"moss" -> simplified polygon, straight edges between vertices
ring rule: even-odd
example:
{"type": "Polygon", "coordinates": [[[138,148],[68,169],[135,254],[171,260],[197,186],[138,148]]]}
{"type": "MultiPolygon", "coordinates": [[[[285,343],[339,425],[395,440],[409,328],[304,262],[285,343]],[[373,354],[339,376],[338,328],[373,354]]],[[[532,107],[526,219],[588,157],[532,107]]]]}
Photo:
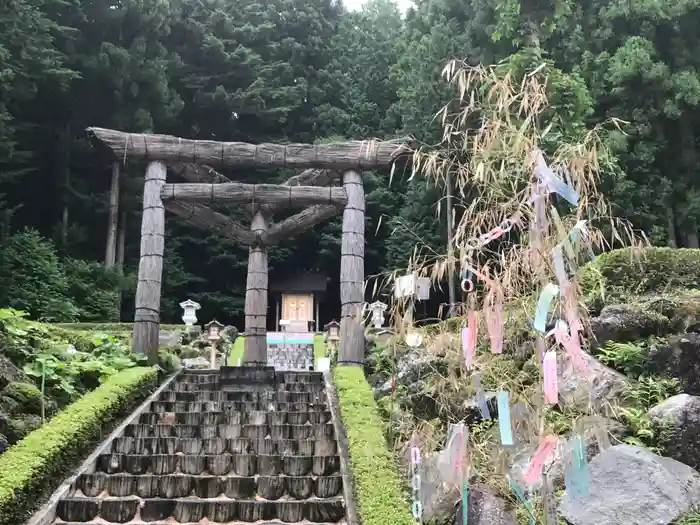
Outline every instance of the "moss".
{"type": "Polygon", "coordinates": [[[14,525],[25,521],[49,493],[53,490],[80,459],[102,437],[103,429],[131,410],[137,402],[141,401],[157,383],[157,374],[154,368],[139,367],[125,370],[114,375],[99,387],[57,414],[52,420],[27,436],[0,456],[0,525],[14,525]]]}
{"type": "Polygon", "coordinates": [[[672,525],[700,525],[700,511],[697,510],[682,516],[675,521],[674,521],[672,525]]]}
{"type": "Polygon", "coordinates": [[[589,303],[605,303],[612,299],[619,299],[627,294],[640,295],[682,289],[687,290],[700,289],[700,249],[680,249],[651,247],[642,250],[629,248],[615,250],[601,255],[580,270],[578,279],[585,297],[589,303]]]}
{"type": "MultiPolygon", "coordinates": [[[[134,323],[59,323],[52,326],[64,329],[76,331],[107,332],[129,332],[133,331],[134,323]]],[[[177,325],[161,324],[159,329],[166,331],[172,331],[185,330],[187,325],[177,325]]]]}
{"type": "Polygon", "coordinates": [[[6,387],[2,392],[2,396],[13,400],[17,403],[15,409],[24,412],[34,414],[39,414],[42,400],[42,395],[40,389],[33,384],[25,382],[13,382],[6,387]]]}
{"type": "Polygon", "coordinates": [[[334,375],[339,401],[341,416],[347,432],[350,461],[350,466],[354,477],[355,497],[358,507],[360,521],[365,525],[413,525],[415,521],[403,492],[403,484],[393,457],[384,438],[384,426],[370,386],[366,380],[362,368],[339,366],[334,369],[334,375]]]}

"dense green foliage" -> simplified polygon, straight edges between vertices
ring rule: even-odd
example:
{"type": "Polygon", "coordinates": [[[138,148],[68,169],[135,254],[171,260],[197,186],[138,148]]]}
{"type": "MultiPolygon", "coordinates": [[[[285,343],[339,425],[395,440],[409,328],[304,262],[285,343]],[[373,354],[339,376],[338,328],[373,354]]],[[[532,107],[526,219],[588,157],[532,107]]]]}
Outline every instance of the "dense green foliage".
{"type": "MultiPolygon", "coordinates": [[[[41,425],[43,416],[45,420],[50,419],[58,410],[98,387],[111,377],[121,371],[145,365],[145,356],[131,354],[128,333],[101,332],[94,328],[89,330],[68,329],[27,320],[23,312],[10,309],[0,309],[0,453],[41,425]],[[45,393],[43,399],[41,393],[42,375],[44,379],[45,393]]],[[[179,358],[161,349],[160,366],[169,371],[180,368],[179,358]]]]}
{"type": "Polygon", "coordinates": [[[42,495],[56,487],[77,461],[99,441],[111,424],[134,408],[136,404],[147,396],[157,383],[157,371],[153,368],[139,367],[123,371],[113,376],[96,390],[88,394],[62,411],[48,423],[30,434],[0,457],[0,525],[12,525],[24,522],[36,507],[42,495]]]}
{"type": "Polygon", "coordinates": [[[415,522],[404,494],[404,486],[393,457],[384,438],[384,426],[372,390],[365,377],[362,367],[341,367],[334,367],[334,376],[341,416],[346,429],[356,500],[360,519],[364,525],[408,525],[415,522]]]}
{"type": "MultiPolygon", "coordinates": [[[[11,0],[0,7],[0,174],[3,207],[0,303],[25,309],[34,316],[65,321],[105,321],[115,319],[116,298],[121,291],[123,320],[131,317],[139,241],[139,195],[143,165],[124,166],[120,204],[125,221],[124,272],[106,272],[91,262],[101,262],[106,236],[110,162],[85,143],[84,128],[90,125],[208,139],[255,141],[321,141],[331,137],[364,138],[411,134],[431,145],[442,136],[434,114],[448,99],[449,91],[439,76],[445,61],[454,57],[490,64],[508,57],[508,66],[522,71],[546,57],[550,66],[549,94],[560,124],[558,133],[574,134],[613,116],[627,122],[622,131],[603,136],[615,155],[602,174],[601,187],[614,204],[614,213],[630,219],[657,244],[698,247],[699,194],[695,187],[699,122],[695,109],[700,101],[697,24],[700,20],[700,2],[693,0],[677,5],[651,1],[633,5],[620,0],[552,1],[530,4],[507,0],[420,0],[403,16],[389,0],[373,0],[360,11],[350,12],[334,0],[254,2],[125,0],[120,3],[46,0],[35,2],[11,0]],[[28,225],[56,243],[57,252],[33,232],[7,237],[28,225]]],[[[168,221],[163,310],[165,322],[178,322],[178,304],[186,295],[202,302],[201,316],[241,324],[246,250],[224,244],[217,236],[198,233],[171,217],[168,221]]],[[[399,174],[367,173],[367,275],[401,268],[413,250],[444,249],[444,214],[436,214],[443,190],[399,174]]],[[[323,270],[332,278],[323,324],[336,314],[339,258],[339,217],[270,251],[271,278],[307,269],[323,270]]],[[[236,180],[281,181],[293,174],[250,170],[225,173],[236,180]]],[[[457,215],[470,197],[457,198],[457,215]]]]}

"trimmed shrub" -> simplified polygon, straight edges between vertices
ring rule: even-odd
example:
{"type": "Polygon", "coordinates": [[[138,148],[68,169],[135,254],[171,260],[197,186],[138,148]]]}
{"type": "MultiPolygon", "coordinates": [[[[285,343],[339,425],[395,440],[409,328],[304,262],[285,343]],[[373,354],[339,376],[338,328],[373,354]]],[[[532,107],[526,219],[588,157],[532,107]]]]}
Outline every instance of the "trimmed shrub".
{"type": "Polygon", "coordinates": [[[616,250],[602,254],[582,268],[579,274],[579,281],[585,296],[590,300],[599,301],[607,296],[613,298],[625,294],[639,295],[662,292],[671,289],[700,289],[700,249],[678,249],[662,247],[651,247],[642,250],[629,248],[616,250]]]}
{"type": "Polygon", "coordinates": [[[98,388],[67,407],[47,423],[31,433],[0,456],[0,525],[14,525],[24,522],[85,454],[102,438],[104,429],[109,427],[117,420],[130,412],[137,403],[144,399],[158,383],[156,368],[139,367],[125,370],[114,375],[98,388]]]}
{"type": "Polygon", "coordinates": [[[384,436],[383,423],[370,386],[366,380],[362,368],[339,366],[334,369],[335,386],[337,390],[341,415],[347,434],[351,469],[354,478],[355,498],[357,503],[360,521],[365,525],[414,525],[415,521],[404,493],[403,483],[392,454],[388,447],[384,436]]]}

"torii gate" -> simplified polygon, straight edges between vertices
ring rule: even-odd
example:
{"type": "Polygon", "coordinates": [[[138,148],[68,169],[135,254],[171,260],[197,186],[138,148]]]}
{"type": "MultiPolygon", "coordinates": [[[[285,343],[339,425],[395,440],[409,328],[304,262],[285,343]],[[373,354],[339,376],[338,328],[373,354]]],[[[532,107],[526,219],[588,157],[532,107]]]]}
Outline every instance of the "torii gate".
{"type": "Polygon", "coordinates": [[[266,321],[267,317],[268,277],[267,247],[298,234],[343,211],[340,278],[341,320],[338,363],[362,366],[364,355],[364,329],[362,325],[362,309],[364,301],[365,197],[361,171],[389,167],[411,155],[414,144],[410,138],[387,141],[356,141],[318,145],[302,144],[257,144],[193,140],[164,135],[130,133],[93,127],[86,129],[92,141],[107,147],[118,160],[144,160],[148,162],[144,184],[139,268],[135,304],[133,351],[147,354],[151,363],[157,362],[166,209],[185,219],[193,226],[216,231],[229,241],[249,246],[249,253],[245,305],[245,342],[244,365],[265,365],[267,360],[266,321]],[[237,184],[215,171],[212,166],[241,168],[250,167],[294,167],[307,170],[282,184],[237,184]],[[250,223],[249,228],[201,204],[214,201],[240,204],[250,223]],[[278,223],[272,223],[273,214],[286,207],[306,208],[295,215],[278,223]],[[166,164],[170,164],[171,171],[185,179],[189,183],[166,183],[166,164]],[[320,187],[338,178],[334,173],[342,172],[342,186],[320,187]]]}

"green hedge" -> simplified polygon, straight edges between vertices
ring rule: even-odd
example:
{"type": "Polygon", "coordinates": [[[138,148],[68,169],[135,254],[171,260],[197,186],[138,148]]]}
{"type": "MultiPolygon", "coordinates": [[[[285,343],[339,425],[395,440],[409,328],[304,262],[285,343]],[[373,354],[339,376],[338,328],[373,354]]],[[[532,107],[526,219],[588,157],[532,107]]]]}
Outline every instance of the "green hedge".
{"type": "Polygon", "coordinates": [[[700,289],[700,249],[679,249],[660,247],[651,247],[633,252],[630,248],[616,250],[602,254],[594,261],[583,267],[579,275],[579,281],[585,294],[590,297],[598,297],[602,295],[616,295],[622,293],[638,295],[659,292],[670,289],[700,289]]]}
{"type": "Polygon", "coordinates": [[[28,519],[38,506],[103,436],[103,430],[128,413],[151,392],[158,382],[156,368],[139,367],[124,370],[111,377],[102,385],[67,407],[47,423],[27,436],[0,456],[0,525],[16,525],[28,519]]]}
{"type": "Polygon", "coordinates": [[[410,504],[404,496],[404,484],[398,472],[393,455],[389,450],[384,435],[383,422],[378,410],[371,387],[367,382],[362,367],[351,367],[339,366],[334,369],[335,386],[337,390],[341,415],[347,434],[351,469],[354,477],[355,495],[360,521],[365,525],[414,525],[415,521],[411,514],[410,504]]]}

